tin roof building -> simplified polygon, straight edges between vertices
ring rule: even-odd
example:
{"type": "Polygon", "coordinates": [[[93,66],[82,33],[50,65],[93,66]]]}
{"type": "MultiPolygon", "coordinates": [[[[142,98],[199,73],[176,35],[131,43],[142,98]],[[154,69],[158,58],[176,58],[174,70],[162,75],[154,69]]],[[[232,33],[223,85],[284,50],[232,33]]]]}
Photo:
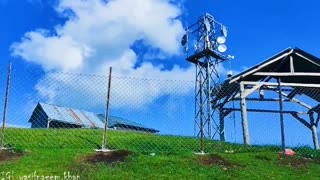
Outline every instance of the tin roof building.
{"type": "MultiPolygon", "coordinates": [[[[74,109],[66,107],[62,107],[50,104],[42,103],[38,103],[33,112],[29,120],[31,124],[31,128],[84,128],[103,129],[104,127],[105,116],[101,114],[95,114],[95,113],[82,110],[74,109]]],[[[108,128],[117,130],[140,131],[144,132],[155,133],[160,132],[152,128],[145,127],[145,126],[119,117],[109,116],[108,128]]]]}

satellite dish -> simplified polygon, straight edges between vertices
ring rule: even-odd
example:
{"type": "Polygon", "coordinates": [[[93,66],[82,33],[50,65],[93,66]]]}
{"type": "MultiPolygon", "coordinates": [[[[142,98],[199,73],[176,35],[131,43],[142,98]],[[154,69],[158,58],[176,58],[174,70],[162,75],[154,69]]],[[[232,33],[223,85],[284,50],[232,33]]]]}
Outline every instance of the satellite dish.
{"type": "Polygon", "coordinates": [[[227,46],[224,44],[220,44],[217,49],[218,49],[219,52],[223,53],[227,50],[227,46]]]}
{"type": "Polygon", "coordinates": [[[225,37],[227,37],[227,28],[224,26],[221,27],[222,31],[222,35],[225,37]]]}
{"type": "Polygon", "coordinates": [[[217,42],[220,44],[224,44],[226,42],[226,38],[224,36],[220,36],[217,38],[217,42]]]}
{"type": "Polygon", "coordinates": [[[211,26],[209,21],[206,17],[204,24],[205,23],[206,30],[209,31],[210,31],[211,26]]]}
{"type": "Polygon", "coordinates": [[[187,37],[186,33],[185,36],[184,34],[181,41],[181,45],[184,46],[185,46],[188,40],[187,37]]]}

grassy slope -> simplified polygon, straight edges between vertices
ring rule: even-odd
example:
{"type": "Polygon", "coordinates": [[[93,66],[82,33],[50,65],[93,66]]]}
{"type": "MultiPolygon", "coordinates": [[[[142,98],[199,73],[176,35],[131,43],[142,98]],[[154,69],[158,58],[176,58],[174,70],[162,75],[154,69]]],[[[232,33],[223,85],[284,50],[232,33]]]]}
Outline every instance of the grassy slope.
{"type": "Polygon", "coordinates": [[[81,157],[94,153],[92,148],[97,148],[101,143],[102,132],[91,130],[74,130],[70,131],[58,130],[20,130],[8,129],[7,133],[6,142],[10,145],[27,151],[28,155],[18,160],[0,164],[0,172],[6,172],[13,171],[16,177],[19,175],[27,175],[37,171],[37,175],[58,175],[62,177],[64,172],[68,171],[79,176],[83,179],[120,179],[186,179],[265,179],[269,178],[284,179],[320,179],[320,162],[308,161],[307,165],[300,167],[294,167],[287,164],[281,164],[278,157],[277,148],[262,147],[248,148],[238,145],[226,144],[212,141],[206,143],[206,147],[210,153],[218,154],[238,166],[227,168],[217,165],[204,165],[197,161],[199,157],[192,153],[199,149],[199,140],[188,138],[159,136],[139,133],[117,132],[112,132],[108,133],[108,143],[112,148],[121,149],[126,149],[136,153],[124,162],[110,165],[84,163],[80,161],[81,157]],[[230,150],[238,150],[232,154],[223,153],[225,149],[230,150]],[[151,151],[155,153],[155,156],[150,156],[151,151]],[[23,139],[18,139],[18,137],[26,137],[23,139]]]}

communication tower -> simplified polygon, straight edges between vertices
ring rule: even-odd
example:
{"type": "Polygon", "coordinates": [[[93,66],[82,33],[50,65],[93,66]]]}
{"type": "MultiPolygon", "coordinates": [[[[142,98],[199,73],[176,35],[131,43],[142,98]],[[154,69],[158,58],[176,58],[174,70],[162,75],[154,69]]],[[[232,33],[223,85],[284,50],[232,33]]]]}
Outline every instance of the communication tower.
{"type": "Polygon", "coordinates": [[[186,60],[194,64],[196,68],[195,95],[195,134],[197,137],[201,137],[202,143],[202,151],[204,150],[203,145],[205,137],[212,140],[219,130],[219,126],[213,117],[215,110],[211,104],[211,96],[214,91],[218,90],[220,86],[219,64],[224,61],[229,59],[233,59],[233,56],[225,55],[227,48],[225,44],[227,36],[227,27],[215,20],[213,16],[207,13],[201,16],[200,16],[197,22],[186,28],[186,33],[182,38],[181,44],[185,47],[188,56],[186,60]],[[189,43],[194,43],[194,50],[190,51],[189,48],[189,43]]]}

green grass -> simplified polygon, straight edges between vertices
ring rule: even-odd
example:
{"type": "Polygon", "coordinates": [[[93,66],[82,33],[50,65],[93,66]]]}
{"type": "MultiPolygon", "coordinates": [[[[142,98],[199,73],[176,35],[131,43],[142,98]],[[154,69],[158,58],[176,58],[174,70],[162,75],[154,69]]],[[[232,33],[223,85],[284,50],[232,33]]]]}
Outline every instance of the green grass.
{"type": "Polygon", "coordinates": [[[0,180],[2,172],[13,172],[16,179],[20,176],[25,175],[29,175],[35,172],[38,175],[48,175],[59,176],[63,178],[64,172],[69,172],[74,175],[78,175],[82,179],[303,179],[320,179],[320,166],[319,153],[306,147],[301,147],[299,152],[299,156],[312,156],[316,158],[312,159],[307,159],[299,157],[286,158],[280,159],[278,153],[280,148],[272,146],[257,146],[251,147],[235,144],[224,143],[216,141],[206,141],[206,150],[211,154],[215,154],[224,158],[226,162],[234,165],[232,167],[216,164],[205,165],[198,160],[204,156],[195,155],[193,152],[199,152],[200,140],[193,138],[189,138],[169,136],[163,136],[141,133],[109,131],[108,136],[108,142],[109,148],[127,150],[135,152],[123,162],[115,163],[106,165],[101,163],[96,164],[92,164],[80,161],[85,157],[95,153],[92,149],[101,147],[101,141],[103,133],[101,130],[89,130],[81,129],[69,130],[19,129],[7,129],[6,140],[6,144],[20,151],[25,151],[26,155],[19,159],[0,163],[0,180]],[[225,150],[233,150],[235,153],[225,153],[225,150]],[[150,153],[156,153],[152,157],[150,153]]]}

